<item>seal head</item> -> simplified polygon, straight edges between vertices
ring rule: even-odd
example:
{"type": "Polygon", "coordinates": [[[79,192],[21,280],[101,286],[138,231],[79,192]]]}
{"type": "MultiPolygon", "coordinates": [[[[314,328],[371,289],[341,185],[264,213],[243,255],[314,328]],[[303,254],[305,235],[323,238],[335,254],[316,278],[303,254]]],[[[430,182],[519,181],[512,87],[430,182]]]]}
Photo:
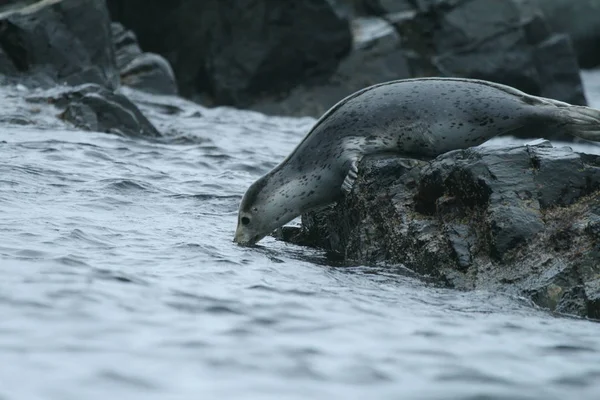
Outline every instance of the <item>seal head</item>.
{"type": "Polygon", "coordinates": [[[234,242],[244,245],[252,245],[259,241],[276,228],[275,219],[273,215],[273,209],[269,207],[259,206],[259,204],[265,204],[262,194],[265,192],[261,190],[267,185],[267,177],[264,176],[251,185],[243,197],[239,208],[237,228],[235,233],[234,242]]]}
{"type": "Polygon", "coordinates": [[[243,245],[253,245],[282,225],[292,220],[302,212],[297,198],[292,194],[298,191],[294,189],[295,184],[293,179],[285,181],[280,180],[281,171],[274,171],[262,177],[252,184],[243,197],[239,208],[237,228],[235,233],[234,242],[243,245]]]}
{"type": "MultiPolygon", "coordinates": [[[[340,171],[334,171],[329,163],[320,168],[313,165],[303,165],[296,160],[294,153],[276,168],[259,179],[251,185],[242,198],[239,209],[237,227],[233,241],[243,245],[252,245],[301,214],[337,200],[341,194],[341,185],[345,174],[344,164],[340,164],[340,171]]],[[[325,159],[331,157],[327,152],[325,159]]]]}

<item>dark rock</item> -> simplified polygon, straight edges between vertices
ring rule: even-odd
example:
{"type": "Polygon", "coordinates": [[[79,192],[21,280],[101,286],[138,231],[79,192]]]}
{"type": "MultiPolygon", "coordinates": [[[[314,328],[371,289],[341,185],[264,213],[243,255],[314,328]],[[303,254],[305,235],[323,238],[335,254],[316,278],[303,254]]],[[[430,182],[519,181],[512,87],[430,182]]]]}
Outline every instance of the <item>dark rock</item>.
{"type": "Polygon", "coordinates": [[[591,68],[600,65],[600,0],[533,0],[534,3],[541,8],[554,31],[567,33],[571,38],[574,46],[577,53],[580,66],[584,68],[591,68]]]}
{"type": "Polygon", "coordinates": [[[208,0],[202,1],[184,0],[176,2],[137,0],[107,0],[113,18],[135,32],[143,49],[165,56],[172,66],[178,81],[179,90],[184,96],[203,95],[204,103],[246,107],[262,97],[284,92],[290,90],[299,84],[314,79],[326,79],[335,71],[340,61],[351,49],[352,39],[348,21],[337,14],[328,0],[294,0],[283,2],[276,0],[208,0]]]}
{"type": "MultiPolygon", "coordinates": [[[[207,106],[228,105],[255,110],[268,114],[318,117],[343,98],[365,87],[385,81],[424,76],[453,76],[484,79],[509,85],[534,95],[552,98],[578,105],[587,105],[576,56],[568,35],[553,31],[534,0],[296,0],[284,3],[273,0],[219,0],[166,2],[134,0],[107,0],[113,18],[135,33],[142,49],[156,55],[140,56],[139,46],[132,47],[133,35],[121,32],[122,41],[117,40],[123,82],[138,87],[171,87],[168,79],[167,64],[156,58],[158,54],[165,57],[173,68],[180,94],[207,106]],[[365,22],[364,18],[353,19],[358,15],[378,16],[365,22]],[[373,25],[386,26],[374,34],[373,25]],[[132,61],[132,53],[139,57],[132,61]]],[[[574,140],[570,137],[551,136],[552,139],[574,140]]]]}
{"type": "Polygon", "coordinates": [[[390,14],[412,11],[416,10],[419,7],[418,0],[346,0],[352,7],[356,15],[371,16],[384,17],[390,14]]]}
{"type": "Polygon", "coordinates": [[[425,277],[432,277],[449,286],[460,289],[500,290],[528,296],[539,305],[555,311],[596,318],[600,317],[600,156],[575,153],[569,147],[555,148],[544,142],[539,145],[500,148],[480,147],[449,152],[428,163],[389,156],[367,157],[359,164],[359,175],[351,194],[324,210],[303,215],[301,231],[286,235],[289,241],[325,248],[348,263],[400,263],[425,277]]]}
{"type": "Polygon", "coordinates": [[[358,12],[357,13],[356,0],[328,0],[330,4],[338,16],[343,19],[347,20],[351,20],[358,16],[363,15],[358,12]]]}
{"type": "Polygon", "coordinates": [[[540,84],[539,96],[557,99],[573,104],[584,105],[587,101],[585,97],[577,60],[573,55],[573,49],[570,38],[566,35],[562,34],[555,34],[538,44],[534,50],[534,62],[539,76],[540,84]]]}
{"type": "Polygon", "coordinates": [[[121,77],[121,83],[128,86],[152,93],[158,94],[175,95],[178,93],[176,80],[172,69],[168,61],[163,57],[157,54],[151,53],[144,53],[139,46],[135,34],[131,31],[126,29],[119,23],[112,23],[112,34],[115,47],[117,67],[119,68],[121,77]]]}
{"type": "MultiPolygon", "coordinates": [[[[529,1],[510,0],[505,2],[490,0],[448,0],[388,1],[378,0],[340,1],[336,2],[346,15],[354,15],[348,8],[354,7],[354,14],[376,15],[381,17],[379,24],[392,23],[398,33],[389,30],[383,35],[365,40],[360,39],[364,26],[358,18],[354,20],[355,50],[343,60],[335,74],[329,80],[299,85],[290,91],[262,99],[248,108],[270,114],[319,117],[339,100],[364,87],[381,82],[418,76],[459,76],[484,79],[510,85],[532,94],[582,105],[587,104],[576,58],[569,36],[552,32],[539,9],[529,1]]],[[[572,141],[571,137],[556,135],[551,138],[572,141]]]]}
{"type": "Polygon", "coordinates": [[[113,89],[118,88],[119,80],[112,43],[109,14],[103,1],[89,0],[65,0],[58,2],[40,2],[40,7],[16,9],[0,17],[0,71],[5,82],[18,82],[30,85],[49,87],[58,84],[78,85],[84,83],[94,83],[113,89]]]}
{"type": "Polygon", "coordinates": [[[400,47],[400,39],[391,25],[382,19],[370,19],[356,29],[365,33],[356,35],[354,51],[341,62],[337,70],[330,78],[325,81],[314,84],[302,84],[285,94],[262,99],[248,108],[267,114],[297,116],[311,116],[317,118],[342,99],[364,88],[378,83],[411,77],[405,55],[400,47]]]}
{"type": "Polygon", "coordinates": [[[413,76],[454,76],[483,79],[510,85],[531,94],[549,97],[579,105],[586,104],[575,52],[568,37],[551,31],[540,10],[529,1],[519,0],[498,1],[494,0],[471,0],[459,1],[449,0],[429,1],[421,0],[418,11],[413,18],[403,19],[395,25],[401,34],[413,76]]]}
{"type": "Polygon", "coordinates": [[[78,128],[83,130],[110,133],[126,136],[152,138],[161,137],[160,133],[129,99],[122,95],[95,84],[86,84],[80,86],[55,88],[27,97],[28,101],[34,103],[50,103],[56,106],[60,111],[59,117],[71,123],[78,128]]]}

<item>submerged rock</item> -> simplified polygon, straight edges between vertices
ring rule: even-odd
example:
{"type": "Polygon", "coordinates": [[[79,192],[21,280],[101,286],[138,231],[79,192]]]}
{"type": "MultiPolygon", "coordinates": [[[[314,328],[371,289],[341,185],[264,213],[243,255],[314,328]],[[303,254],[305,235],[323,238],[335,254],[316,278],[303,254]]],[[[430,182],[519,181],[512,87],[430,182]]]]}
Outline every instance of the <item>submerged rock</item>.
{"type": "Polygon", "coordinates": [[[0,72],[5,83],[17,82],[32,86],[50,87],[59,84],[77,85],[85,83],[95,83],[115,90],[119,84],[119,77],[113,49],[109,14],[104,2],[93,0],[63,0],[58,2],[54,1],[44,1],[37,7],[16,8],[9,13],[0,15],[0,72]]]}
{"type": "Polygon", "coordinates": [[[365,263],[401,263],[416,272],[458,289],[502,290],[528,296],[536,303],[551,310],[600,319],[600,156],[576,153],[568,147],[556,148],[546,143],[541,145],[496,148],[482,147],[452,151],[429,162],[409,160],[389,156],[367,157],[359,164],[359,176],[351,194],[324,210],[302,215],[302,229],[294,234],[287,230],[288,241],[325,248],[348,262],[365,263]]]}
{"type": "Polygon", "coordinates": [[[139,89],[148,92],[156,94],[176,95],[178,93],[176,80],[172,69],[168,61],[163,57],[157,54],[151,53],[144,53],[139,46],[136,36],[131,30],[126,30],[120,23],[112,23],[112,32],[116,55],[116,62],[120,72],[121,84],[139,89]]]}
{"type": "Polygon", "coordinates": [[[126,136],[152,138],[161,137],[160,133],[129,99],[122,95],[95,84],[86,84],[74,87],[60,87],[37,93],[27,97],[28,101],[34,103],[51,103],[60,110],[59,117],[78,128],[83,130],[110,133],[126,136]]]}

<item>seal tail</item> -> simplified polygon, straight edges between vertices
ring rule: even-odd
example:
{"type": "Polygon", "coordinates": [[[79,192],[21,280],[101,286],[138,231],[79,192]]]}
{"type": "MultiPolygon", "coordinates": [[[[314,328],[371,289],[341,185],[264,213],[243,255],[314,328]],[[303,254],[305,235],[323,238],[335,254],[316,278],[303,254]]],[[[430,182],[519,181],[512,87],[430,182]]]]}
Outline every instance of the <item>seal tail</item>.
{"type": "Polygon", "coordinates": [[[589,107],[569,105],[569,106],[558,105],[561,113],[565,119],[567,131],[572,135],[591,141],[600,142],[600,110],[594,109],[589,107]]]}

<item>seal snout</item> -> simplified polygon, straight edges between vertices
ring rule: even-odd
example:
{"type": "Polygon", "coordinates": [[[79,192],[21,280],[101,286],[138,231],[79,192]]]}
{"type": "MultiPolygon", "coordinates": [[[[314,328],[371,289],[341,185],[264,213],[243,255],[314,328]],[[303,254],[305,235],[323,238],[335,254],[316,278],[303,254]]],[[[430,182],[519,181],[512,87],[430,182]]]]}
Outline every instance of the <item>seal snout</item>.
{"type": "Polygon", "coordinates": [[[255,235],[253,236],[246,230],[241,226],[238,225],[238,227],[234,236],[233,242],[237,243],[243,246],[251,246],[258,242],[261,239],[260,235],[255,235]]]}

